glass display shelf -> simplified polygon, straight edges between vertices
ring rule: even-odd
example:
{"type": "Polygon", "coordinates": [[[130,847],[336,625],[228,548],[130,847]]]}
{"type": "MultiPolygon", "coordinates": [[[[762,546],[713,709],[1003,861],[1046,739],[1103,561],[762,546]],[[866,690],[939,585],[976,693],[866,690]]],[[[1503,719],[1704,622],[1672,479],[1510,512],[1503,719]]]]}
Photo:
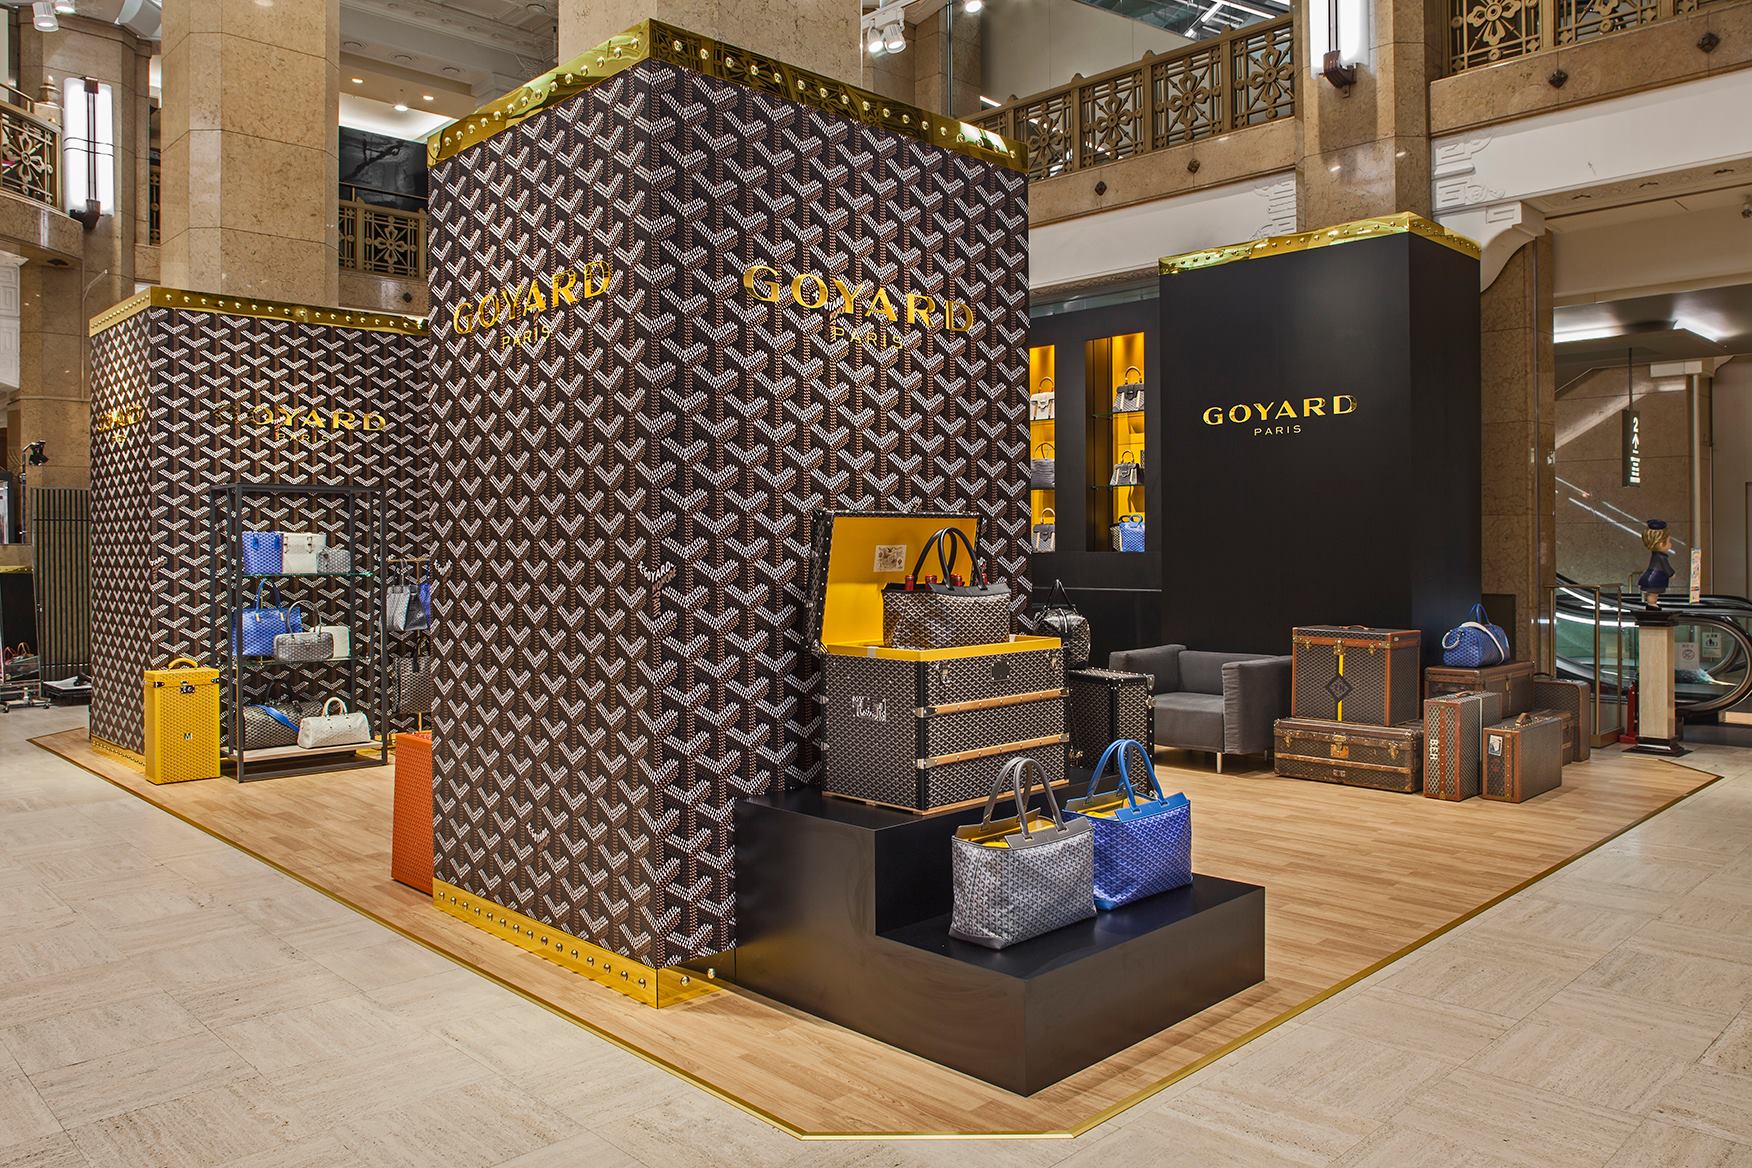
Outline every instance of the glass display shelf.
{"type": "Polygon", "coordinates": [[[311,748],[293,746],[247,749],[235,753],[246,763],[267,760],[307,757],[346,755],[362,752],[376,753],[384,748],[375,740],[356,744],[311,748]]]}
{"type": "Polygon", "coordinates": [[[343,573],[331,572],[279,573],[243,573],[241,578],[252,580],[281,579],[371,579],[375,573],[371,571],[356,571],[343,573]]]}

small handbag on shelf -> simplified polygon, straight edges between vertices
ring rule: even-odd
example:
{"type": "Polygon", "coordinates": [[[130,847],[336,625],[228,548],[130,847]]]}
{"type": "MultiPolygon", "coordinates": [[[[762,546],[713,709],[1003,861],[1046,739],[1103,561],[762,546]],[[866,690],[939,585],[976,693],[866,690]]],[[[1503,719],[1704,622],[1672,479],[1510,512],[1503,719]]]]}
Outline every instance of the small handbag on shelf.
{"type": "Polygon", "coordinates": [[[1442,636],[1443,665],[1447,667],[1472,669],[1500,665],[1509,661],[1510,649],[1508,637],[1504,629],[1491,623],[1482,604],[1475,604],[1470,611],[1468,620],[1442,636]]]}
{"type": "Polygon", "coordinates": [[[1110,486],[1136,486],[1141,484],[1141,467],[1134,452],[1130,450],[1126,450],[1121,453],[1120,461],[1114,464],[1110,478],[1110,486]]]}
{"type": "Polygon", "coordinates": [[[432,626],[432,615],[431,604],[432,584],[428,567],[419,582],[411,590],[401,628],[408,632],[429,630],[432,626]]]}
{"type": "Polygon", "coordinates": [[[428,656],[400,656],[395,659],[396,700],[395,707],[397,714],[430,714],[435,702],[435,678],[432,659],[428,656]]]}
{"type": "Polygon", "coordinates": [[[1091,821],[1094,838],[1094,898],[1099,909],[1112,910],[1164,891],[1186,886],[1192,882],[1191,854],[1192,834],[1190,804],[1185,794],[1164,795],[1147,749],[1137,740],[1123,739],[1109,745],[1095,765],[1086,797],[1067,803],[1067,810],[1091,821]],[[1142,762],[1149,783],[1142,800],[1134,788],[1127,758],[1134,753],[1142,762]],[[1118,788],[1101,793],[1097,789],[1111,762],[1116,764],[1118,788]]]}
{"type": "Polygon", "coordinates": [[[1054,420],[1056,415],[1056,397],[1052,378],[1043,378],[1037,388],[1030,396],[1030,420],[1035,421],[1054,420]]]}
{"type": "Polygon", "coordinates": [[[1047,635],[1057,635],[1062,640],[1066,668],[1079,668],[1087,665],[1091,658],[1091,629],[1088,621],[1075,606],[1061,580],[1056,579],[1038,619],[1038,623],[1047,635]]]}
{"type": "Polygon", "coordinates": [[[275,635],[273,642],[273,656],[275,660],[295,662],[311,662],[332,660],[335,655],[335,642],[332,634],[317,629],[275,635]]]}
{"type": "Polygon", "coordinates": [[[316,571],[325,574],[349,574],[354,571],[351,551],[345,547],[331,546],[319,550],[316,557],[316,571]]]}
{"type": "Polygon", "coordinates": [[[1111,532],[1114,551],[1133,553],[1145,552],[1145,517],[1139,513],[1122,516],[1118,523],[1113,526],[1111,532]]]}
{"type": "Polygon", "coordinates": [[[242,537],[242,572],[247,575],[277,575],[283,572],[283,547],[280,533],[269,531],[244,531],[242,537]]]}
{"type": "Polygon", "coordinates": [[[345,625],[312,625],[312,632],[328,635],[332,640],[331,660],[342,660],[350,658],[352,654],[352,647],[350,627],[345,625]]]}
{"type": "Polygon", "coordinates": [[[1031,530],[1032,551],[1039,553],[1052,552],[1056,550],[1056,517],[1053,508],[1043,508],[1041,522],[1034,524],[1031,530]]]}
{"type": "Polygon", "coordinates": [[[387,584],[385,592],[385,627],[388,632],[406,632],[406,622],[410,600],[414,597],[416,590],[414,585],[401,582],[387,584]]]}
{"type": "Polygon", "coordinates": [[[326,546],[326,536],[314,533],[282,531],[278,533],[282,541],[282,573],[289,575],[315,574],[322,570],[319,566],[318,555],[326,546]]]}
{"type": "Polygon", "coordinates": [[[272,603],[264,605],[263,594],[268,582],[262,581],[258,585],[253,606],[244,608],[238,615],[233,630],[233,652],[241,656],[272,657],[275,651],[275,638],[281,634],[302,632],[302,619],[296,606],[285,606],[281,602],[277,585],[273,588],[272,603]]]}
{"type": "Polygon", "coordinates": [[[299,723],[279,705],[263,703],[245,705],[241,711],[243,750],[255,750],[294,746],[298,743],[299,723]]]}
{"type": "Polygon", "coordinates": [[[303,749],[316,749],[370,743],[372,735],[368,717],[363,711],[348,711],[345,703],[340,697],[331,697],[324,703],[320,714],[305,717],[300,721],[296,744],[303,749]],[[331,714],[331,708],[337,706],[340,712],[331,714]]]}
{"type": "Polygon", "coordinates": [[[941,528],[926,541],[907,584],[887,584],[882,591],[884,643],[888,646],[913,649],[937,649],[1008,642],[1010,635],[1010,589],[1006,584],[989,582],[972,540],[956,526],[941,528]],[[970,557],[967,582],[958,584],[954,570],[960,545],[965,545],[970,557]],[[926,563],[934,549],[941,574],[940,583],[927,582],[923,576],[926,563]]]}
{"type": "Polygon", "coordinates": [[[1144,411],[1144,375],[1138,366],[1128,366],[1122,385],[1116,388],[1114,413],[1138,413],[1144,411]]]}
{"type": "Polygon", "coordinates": [[[1055,469],[1056,461],[1054,443],[1044,442],[1036,447],[1030,466],[1030,488],[1036,490],[1055,490],[1055,469]]]}
{"type": "Polygon", "coordinates": [[[992,949],[1001,949],[1095,916],[1092,821],[1082,817],[1064,818],[1041,763],[1025,755],[1010,760],[997,775],[980,823],[959,828],[951,842],[953,899],[950,935],[992,949]],[[1029,814],[1028,799],[1036,782],[1045,793],[1048,815],[1037,820],[1029,814]],[[1015,819],[993,821],[997,800],[1007,789],[1017,805],[1015,819]]]}

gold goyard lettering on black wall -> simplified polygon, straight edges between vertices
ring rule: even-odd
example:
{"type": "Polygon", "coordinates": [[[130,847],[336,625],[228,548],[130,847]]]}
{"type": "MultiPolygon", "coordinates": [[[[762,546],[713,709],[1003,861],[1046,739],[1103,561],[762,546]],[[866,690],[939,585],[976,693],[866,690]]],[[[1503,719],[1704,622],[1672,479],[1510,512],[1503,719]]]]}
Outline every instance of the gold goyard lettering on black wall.
{"type": "Polygon", "coordinates": [[[813,778],[820,719],[803,626],[810,517],[815,508],[971,510],[984,517],[995,577],[1026,587],[1026,190],[1021,174],[651,60],[436,165],[432,177],[433,376],[447,595],[435,639],[440,680],[435,743],[438,878],[649,964],[667,965],[734,944],[732,806],[737,798],[813,778]],[[870,320],[752,296],[741,277],[750,265],[968,304],[976,319],[966,332],[878,321],[888,341],[851,336],[870,320]],[[595,261],[612,271],[607,293],[547,316],[554,329],[528,346],[451,328],[453,306],[595,261]]]}
{"type": "MultiPolygon", "coordinates": [[[[153,306],[103,330],[93,338],[92,537],[93,622],[91,732],[96,737],[131,750],[142,749],[142,670],[179,655],[212,660],[210,487],[234,480],[339,483],[386,487],[388,555],[411,555],[425,548],[429,425],[422,336],[153,306]],[[111,411],[130,418],[139,418],[123,426],[105,426],[111,411]]],[[[245,519],[247,527],[325,532],[343,545],[351,542],[339,515],[305,499],[275,509],[265,506],[245,519]]],[[[308,580],[284,586],[282,597],[299,602],[308,623],[348,623],[341,608],[342,584],[308,580]]],[[[336,666],[313,666],[258,675],[260,686],[292,686],[292,696],[317,700],[336,693],[344,673],[336,666]]],[[[362,685],[376,685],[369,659],[362,663],[362,685]]],[[[248,688],[246,699],[264,695],[266,688],[248,688]]]]}

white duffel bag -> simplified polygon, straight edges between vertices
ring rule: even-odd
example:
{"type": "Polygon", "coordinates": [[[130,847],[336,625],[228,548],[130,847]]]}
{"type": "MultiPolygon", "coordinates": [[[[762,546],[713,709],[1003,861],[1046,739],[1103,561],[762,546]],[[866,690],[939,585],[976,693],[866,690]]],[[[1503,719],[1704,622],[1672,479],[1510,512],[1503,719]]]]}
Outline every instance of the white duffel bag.
{"type": "Polygon", "coordinates": [[[373,739],[367,714],[359,711],[349,712],[340,697],[333,697],[325,701],[322,714],[301,718],[297,744],[304,749],[316,749],[369,743],[373,739]],[[339,706],[339,713],[331,713],[331,708],[339,706]]]}

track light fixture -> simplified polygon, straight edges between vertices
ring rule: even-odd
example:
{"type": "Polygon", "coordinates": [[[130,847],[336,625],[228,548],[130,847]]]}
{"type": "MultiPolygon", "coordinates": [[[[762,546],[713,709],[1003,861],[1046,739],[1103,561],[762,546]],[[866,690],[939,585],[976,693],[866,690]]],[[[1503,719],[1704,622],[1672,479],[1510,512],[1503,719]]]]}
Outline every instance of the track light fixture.
{"type": "Polygon", "coordinates": [[[40,32],[54,32],[59,30],[59,23],[54,3],[50,0],[36,0],[32,5],[33,17],[33,27],[40,32]]]}
{"type": "Polygon", "coordinates": [[[861,31],[867,52],[872,56],[903,53],[907,46],[904,11],[907,0],[890,0],[876,9],[863,14],[860,20],[861,31]]]}
{"type": "Polygon", "coordinates": [[[984,0],[965,0],[963,7],[963,11],[968,14],[976,14],[982,11],[984,7],[984,0]]]}

